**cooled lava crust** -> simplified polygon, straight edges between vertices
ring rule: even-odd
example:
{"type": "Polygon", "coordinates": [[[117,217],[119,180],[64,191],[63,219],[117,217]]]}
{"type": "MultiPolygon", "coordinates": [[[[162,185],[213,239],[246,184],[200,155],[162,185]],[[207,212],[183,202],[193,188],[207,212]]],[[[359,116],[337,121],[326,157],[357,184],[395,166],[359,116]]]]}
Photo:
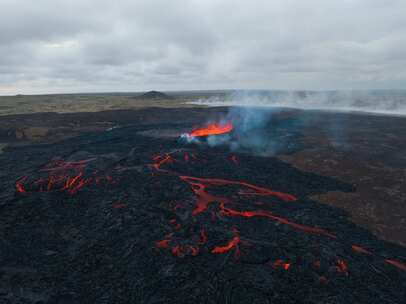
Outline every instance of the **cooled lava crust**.
{"type": "MultiPolygon", "coordinates": [[[[37,145],[11,150],[1,155],[0,162],[5,174],[1,174],[0,233],[0,302],[5,303],[401,303],[405,300],[406,280],[405,249],[380,240],[351,222],[344,211],[309,200],[310,196],[331,191],[352,192],[355,186],[334,179],[300,171],[276,158],[229,152],[227,148],[181,143],[177,139],[145,137],[136,133],[149,128],[144,126],[121,128],[98,134],[89,134],[52,145],[37,145]]],[[[153,127],[160,129],[183,127],[174,124],[153,127]]]]}

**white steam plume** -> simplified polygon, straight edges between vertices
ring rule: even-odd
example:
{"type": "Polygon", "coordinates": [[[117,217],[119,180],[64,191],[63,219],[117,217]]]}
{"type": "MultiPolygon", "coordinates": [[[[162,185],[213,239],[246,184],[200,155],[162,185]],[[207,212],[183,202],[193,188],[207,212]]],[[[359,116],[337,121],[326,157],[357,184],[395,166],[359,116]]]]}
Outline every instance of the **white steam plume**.
{"type": "Polygon", "coordinates": [[[354,111],[385,114],[390,115],[406,115],[406,91],[399,90],[387,91],[385,90],[381,91],[377,90],[375,91],[293,91],[235,91],[224,96],[220,96],[208,98],[203,98],[190,103],[195,104],[213,106],[231,106],[254,107],[271,107],[290,108],[319,110],[338,111],[354,111]]]}

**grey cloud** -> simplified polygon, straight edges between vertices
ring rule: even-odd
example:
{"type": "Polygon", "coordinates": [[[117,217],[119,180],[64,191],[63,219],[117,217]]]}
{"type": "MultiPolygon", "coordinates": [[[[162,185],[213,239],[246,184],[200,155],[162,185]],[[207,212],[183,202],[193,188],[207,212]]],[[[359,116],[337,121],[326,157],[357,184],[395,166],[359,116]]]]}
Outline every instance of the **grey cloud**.
{"type": "Polygon", "coordinates": [[[0,9],[0,94],[98,90],[103,91],[159,89],[219,89],[223,88],[340,89],[405,88],[406,81],[406,2],[402,0],[348,0],[334,1],[312,0],[279,0],[275,1],[209,0],[172,1],[156,0],[123,1],[91,0],[41,0],[35,1],[3,0],[0,9]]]}

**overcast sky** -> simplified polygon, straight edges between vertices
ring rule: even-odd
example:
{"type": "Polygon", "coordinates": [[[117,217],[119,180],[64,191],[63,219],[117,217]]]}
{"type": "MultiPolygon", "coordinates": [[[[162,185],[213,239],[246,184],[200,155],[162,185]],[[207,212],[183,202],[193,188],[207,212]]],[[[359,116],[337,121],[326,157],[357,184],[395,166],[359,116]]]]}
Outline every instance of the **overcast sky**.
{"type": "Polygon", "coordinates": [[[406,0],[170,0],[0,0],[0,94],[75,92],[169,90],[218,89],[376,89],[406,88],[406,0]]]}

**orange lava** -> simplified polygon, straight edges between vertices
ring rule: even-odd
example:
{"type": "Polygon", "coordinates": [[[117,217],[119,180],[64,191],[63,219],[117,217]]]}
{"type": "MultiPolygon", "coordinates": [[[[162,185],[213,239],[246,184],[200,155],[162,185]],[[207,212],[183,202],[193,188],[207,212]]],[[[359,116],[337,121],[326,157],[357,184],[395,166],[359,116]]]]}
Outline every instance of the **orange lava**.
{"type": "Polygon", "coordinates": [[[406,264],[403,263],[395,260],[389,259],[385,259],[385,262],[392,265],[393,266],[394,266],[404,271],[406,271],[406,264]]]}
{"type": "Polygon", "coordinates": [[[346,274],[347,276],[348,274],[348,266],[346,262],[343,260],[339,259],[337,260],[337,264],[336,268],[337,272],[346,274]]]}
{"type": "Polygon", "coordinates": [[[229,251],[234,248],[239,244],[240,240],[241,239],[237,236],[235,236],[227,245],[223,246],[218,246],[214,248],[211,252],[214,253],[224,253],[229,251]]]}
{"type": "Polygon", "coordinates": [[[175,245],[171,250],[171,251],[173,255],[181,258],[187,256],[185,255],[197,256],[199,253],[199,248],[195,246],[187,245],[175,245]]]}
{"type": "Polygon", "coordinates": [[[259,211],[238,211],[230,208],[226,208],[223,204],[219,204],[223,214],[227,216],[238,216],[250,218],[253,217],[264,217],[269,218],[278,222],[292,227],[293,228],[304,231],[304,232],[317,234],[326,236],[331,238],[336,239],[336,236],[323,229],[304,225],[293,222],[287,219],[273,214],[269,211],[257,210],[259,211]]]}
{"type": "Polygon", "coordinates": [[[202,137],[212,135],[218,135],[228,133],[232,131],[233,130],[233,126],[231,122],[228,122],[224,124],[216,123],[209,124],[206,128],[202,128],[193,130],[189,135],[193,137],[202,137]]]}
{"type": "Polygon", "coordinates": [[[177,219],[173,219],[169,221],[171,225],[172,224],[173,225],[175,229],[179,229],[181,228],[181,224],[180,224],[175,220],[177,219]]]}
{"type": "Polygon", "coordinates": [[[169,246],[170,241],[169,239],[166,239],[156,242],[157,247],[162,248],[168,248],[169,246]]]}
{"type": "Polygon", "coordinates": [[[191,186],[193,191],[198,197],[197,205],[192,214],[196,215],[206,210],[209,204],[210,203],[215,202],[224,204],[229,202],[229,199],[224,197],[216,196],[210,194],[205,190],[209,186],[216,186],[237,185],[245,187],[255,192],[240,192],[239,195],[250,195],[269,196],[273,196],[287,202],[296,201],[297,199],[295,196],[285,193],[271,190],[271,189],[256,186],[248,183],[236,181],[220,179],[202,178],[193,177],[189,176],[179,176],[180,179],[186,182],[191,186]]]}
{"type": "Polygon", "coordinates": [[[110,175],[98,175],[96,170],[91,176],[87,178],[85,176],[85,167],[96,158],[91,158],[86,160],[71,162],[66,162],[62,160],[53,161],[39,170],[43,174],[47,174],[47,177],[42,177],[36,180],[29,180],[29,175],[15,182],[16,192],[23,194],[29,194],[33,192],[40,192],[63,191],[73,195],[83,188],[91,184],[95,184],[97,185],[110,183],[111,184],[115,183],[110,175]]]}
{"type": "Polygon", "coordinates": [[[16,185],[16,191],[19,193],[26,193],[25,186],[24,188],[24,183],[28,178],[28,176],[26,176],[20,180],[16,182],[15,187],[16,185]]]}
{"type": "Polygon", "coordinates": [[[352,245],[352,247],[351,247],[354,252],[363,253],[363,254],[372,255],[372,253],[366,249],[360,246],[356,245],[352,245]]]}
{"type": "Polygon", "coordinates": [[[153,156],[153,160],[157,162],[151,165],[155,170],[164,172],[168,171],[160,168],[164,164],[173,162],[173,161],[172,157],[168,154],[167,154],[163,157],[159,155],[154,157],[153,156]]]}
{"type": "Polygon", "coordinates": [[[291,264],[283,261],[284,260],[279,259],[275,261],[272,265],[272,266],[274,269],[281,268],[287,271],[290,268],[291,264]]]}

